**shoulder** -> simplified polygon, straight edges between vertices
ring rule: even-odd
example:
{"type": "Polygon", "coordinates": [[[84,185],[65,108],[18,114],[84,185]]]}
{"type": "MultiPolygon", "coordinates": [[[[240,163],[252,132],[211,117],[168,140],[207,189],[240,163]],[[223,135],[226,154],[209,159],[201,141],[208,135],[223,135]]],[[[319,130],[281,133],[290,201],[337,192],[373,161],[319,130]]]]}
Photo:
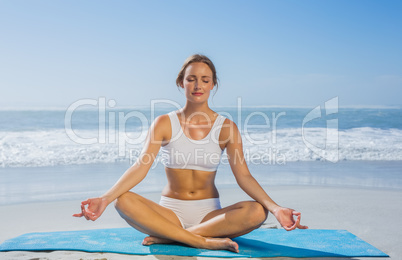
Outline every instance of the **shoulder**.
{"type": "Polygon", "coordinates": [[[240,139],[241,142],[241,139],[240,132],[237,126],[237,124],[228,118],[225,117],[225,119],[222,125],[222,127],[220,135],[220,140],[225,140],[228,142],[226,143],[233,142],[240,139]]]}
{"type": "Polygon", "coordinates": [[[224,120],[222,124],[222,129],[230,129],[237,130],[238,132],[238,128],[235,122],[234,122],[228,118],[221,115],[224,119],[224,120]]]}
{"type": "Polygon", "coordinates": [[[166,124],[170,124],[170,119],[169,114],[163,114],[158,116],[154,119],[153,124],[160,126],[165,126],[166,124]]]}
{"type": "Polygon", "coordinates": [[[171,120],[169,114],[169,113],[161,115],[160,115],[155,118],[153,122],[154,126],[161,130],[166,130],[171,128],[171,120]]]}
{"type": "Polygon", "coordinates": [[[169,137],[171,133],[171,127],[170,118],[168,114],[162,114],[164,115],[160,115],[155,118],[151,125],[151,131],[155,134],[155,138],[156,138],[159,140],[166,140],[168,135],[169,137]]]}

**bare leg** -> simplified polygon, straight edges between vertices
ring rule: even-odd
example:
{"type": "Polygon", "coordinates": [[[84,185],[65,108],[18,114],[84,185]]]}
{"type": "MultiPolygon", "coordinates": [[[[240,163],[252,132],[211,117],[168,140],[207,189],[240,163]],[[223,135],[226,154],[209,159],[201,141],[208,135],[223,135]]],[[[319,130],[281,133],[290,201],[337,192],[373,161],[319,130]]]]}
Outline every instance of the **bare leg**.
{"type": "MultiPolygon", "coordinates": [[[[194,226],[187,229],[189,232],[206,237],[227,237],[232,238],[246,234],[259,227],[260,227],[267,217],[268,212],[262,205],[254,201],[248,201],[244,202],[240,202],[230,206],[217,210],[211,212],[207,215],[205,217],[200,224],[194,226]]],[[[156,243],[171,243],[171,240],[154,236],[149,236],[145,241],[148,245],[156,243]]]]}
{"type": "MultiPolygon", "coordinates": [[[[136,194],[131,192],[127,192],[118,198],[115,206],[120,215],[132,226],[138,230],[151,236],[180,242],[196,248],[215,249],[221,249],[238,252],[238,244],[227,238],[208,238],[191,232],[182,228],[178,219],[174,213],[169,209],[163,207],[156,203],[136,194]]],[[[147,245],[146,241],[144,240],[143,244],[147,245]]]]}
{"type": "Polygon", "coordinates": [[[268,216],[268,211],[259,203],[255,201],[243,201],[221,209],[211,212],[203,219],[201,223],[188,229],[191,232],[202,236],[221,237],[228,237],[232,238],[246,234],[261,226],[268,216]]]}

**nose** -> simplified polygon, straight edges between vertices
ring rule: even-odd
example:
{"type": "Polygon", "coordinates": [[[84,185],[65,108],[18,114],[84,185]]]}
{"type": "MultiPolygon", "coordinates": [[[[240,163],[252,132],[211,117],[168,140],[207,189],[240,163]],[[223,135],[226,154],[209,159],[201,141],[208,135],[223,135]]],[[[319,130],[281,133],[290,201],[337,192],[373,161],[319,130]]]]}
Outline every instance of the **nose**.
{"type": "Polygon", "coordinates": [[[198,80],[195,80],[194,88],[196,89],[200,89],[199,85],[198,80]]]}

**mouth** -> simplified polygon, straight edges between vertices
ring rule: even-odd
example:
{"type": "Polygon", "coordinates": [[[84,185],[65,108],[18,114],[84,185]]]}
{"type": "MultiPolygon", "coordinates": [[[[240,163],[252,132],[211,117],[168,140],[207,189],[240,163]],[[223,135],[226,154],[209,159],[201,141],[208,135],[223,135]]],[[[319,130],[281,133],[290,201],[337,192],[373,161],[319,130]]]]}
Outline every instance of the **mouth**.
{"type": "Polygon", "coordinates": [[[204,93],[195,92],[194,92],[191,94],[198,96],[204,95],[202,94],[204,93]]]}

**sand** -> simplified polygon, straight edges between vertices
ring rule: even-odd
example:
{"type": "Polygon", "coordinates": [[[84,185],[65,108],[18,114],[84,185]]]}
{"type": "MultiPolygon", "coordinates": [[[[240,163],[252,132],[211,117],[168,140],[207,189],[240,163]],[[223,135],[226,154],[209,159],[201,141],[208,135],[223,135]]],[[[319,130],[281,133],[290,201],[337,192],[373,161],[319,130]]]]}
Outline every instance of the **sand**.
{"type": "MultiPolygon", "coordinates": [[[[314,186],[280,186],[264,187],[270,196],[280,205],[293,208],[302,212],[302,223],[313,229],[345,229],[388,254],[391,259],[402,259],[402,238],[401,234],[402,228],[398,219],[402,213],[400,205],[402,197],[402,190],[389,190],[374,188],[358,188],[314,186]]],[[[74,218],[70,215],[79,211],[80,200],[66,201],[48,202],[7,205],[0,207],[0,221],[1,225],[0,242],[25,233],[34,232],[60,231],[90,229],[126,227],[128,226],[119,216],[111,204],[102,217],[94,222],[79,218],[74,218]]],[[[74,251],[33,252],[13,251],[13,252],[0,252],[0,259],[151,259],[189,259],[189,257],[167,256],[141,256],[104,253],[89,253],[74,251]]],[[[220,189],[222,206],[249,199],[247,195],[239,189],[220,189]]],[[[263,227],[281,227],[271,214],[263,227]]],[[[159,201],[159,193],[141,194],[154,201],[159,201]]],[[[200,257],[191,257],[191,259],[205,259],[200,257]]],[[[289,258],[274,258],[278,259],[291,259],[289,258]]],[[[379,258],[366,258],[370,259],[381,259],[379,258]]]]}

